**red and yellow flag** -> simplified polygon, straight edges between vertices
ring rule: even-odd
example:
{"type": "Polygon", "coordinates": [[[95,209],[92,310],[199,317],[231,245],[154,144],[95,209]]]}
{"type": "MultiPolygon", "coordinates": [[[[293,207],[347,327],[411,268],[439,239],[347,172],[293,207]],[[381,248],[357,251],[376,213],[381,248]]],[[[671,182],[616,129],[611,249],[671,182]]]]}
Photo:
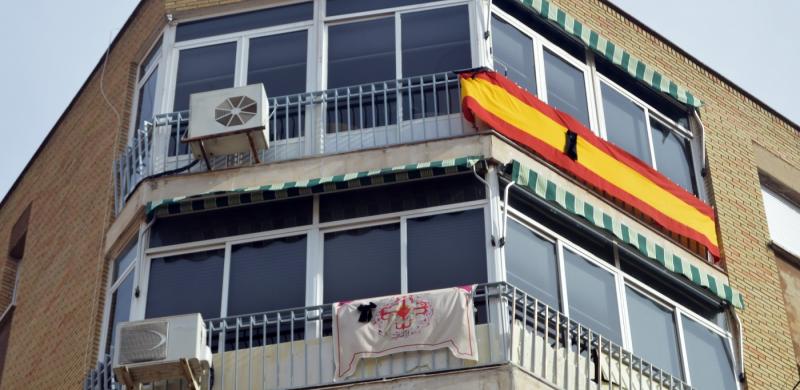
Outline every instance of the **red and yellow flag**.
{"type": "Polygon", "coordinates": [[[461,73],[462,107],[465,118],[474,123],[476,117],[508,138],[536,153],[555,165],[600,190],[605,192],[640,211],[668,230],[703,244],[718,259],[719,253],[714,213],[712,208],[637,158],[618,147],[600,138],[578,121],[567,114],[547,105],[500,74],[489,71],[461,73]],[[571,153],[565,153],[565,147],[569,146],[567,133],[572,133],[573,147],[571,153]]]}

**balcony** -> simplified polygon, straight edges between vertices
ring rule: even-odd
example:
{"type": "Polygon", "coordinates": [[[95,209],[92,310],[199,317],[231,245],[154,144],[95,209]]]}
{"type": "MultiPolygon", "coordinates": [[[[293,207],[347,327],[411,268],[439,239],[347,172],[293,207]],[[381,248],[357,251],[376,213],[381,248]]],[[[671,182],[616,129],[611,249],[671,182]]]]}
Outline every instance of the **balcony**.
{"type": "Polygon", "coordinates": [[[259,163],[265,163],[356,151],[458,136],[473,132],[471,125],[464,121],[460,112],[460,84],[456,73],[435,74],[334,89],[270,98],[270,148],[259,151],[257,160],[249,153],[213,157],[208,161],[195,161],[187,145],[179,141],[186,131],[190,118],[189,111],[176,112],[158,115],[136,132],[132,142],[114,162],[115,207],[118,214],[124,206],[127,198],[141,181],[149,177],[222,169],[259,163]]]}
{"type": "MultiPolygon", "coordinates": [[[[355,374],[344,381],[333,382],[334,370],[331,305],[316,306],[210,320],[206,322],[208,333],[207,343],[213,351],[213,372],[212,389],[282,389],[327,386],[435,373],[463,371],[475,368],[508,365],[525,372],[536,388],[577,389],[691,389],[687,384],[634,355],[590,329],[568,318],[563,314],[506,283],[480,284],[473,292],[480,361],[476,362],[465,361],[452,357],[447,349],[428,352],[403,353],[375,359],[364,359],[355,374]]],[[[114,381],[110,364],[110,357],[106,357],[85,379],[84,390],[122,389],[121,385],[114,381]]],[[[153,383],[144,388],[160,389],[185,388],[185,383],[153,383]]]]}

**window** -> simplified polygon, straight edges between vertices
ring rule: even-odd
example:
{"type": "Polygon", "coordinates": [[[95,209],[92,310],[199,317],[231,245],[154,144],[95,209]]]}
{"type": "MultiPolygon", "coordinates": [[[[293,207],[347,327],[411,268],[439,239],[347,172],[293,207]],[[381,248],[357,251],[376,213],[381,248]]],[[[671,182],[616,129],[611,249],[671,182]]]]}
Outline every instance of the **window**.
{"type": "Polygon", "coordinates": [[[328,29],[328,88],[334,88],[386,80],[391,80],[395,78],[395,35],[394,18],[384,18],[372,20],[331,26],[328,29]]]}
{"type": "Polygon", "coordinates": [[[601,79],[601,91],[605,131],[607,139],[657,170],[687,191],[696,195],[699,191],[692,155],[691,139],[684,135],[689,131],[681,127],[688,124],[687,118],[668,124],[672,119],[654,110],[640,101],[634,100],[625,94],[616,86],[612,86],[608,80],[601,79]]]}
{"type": "Polygon", "coordinates": [[[800,207],[768,188],[762,185],[761,188],[770,236],[772,241],[783,249],[788,251],[797,257],[800,257],[800,237],[797,233],[797,226],[800,226],[800,207]]]}
{"type": "Polygon", "coordinates": [[[180,52],[178,66],[173,111],[187,110],[189,106],[189,98],[191,94],[201,92],[233,87],[235,70],[236,54],[236,43],[233,42],[183,50],[180,52]]]}
{"type": "Polygon", "coordinates": [[[737,385],[733,368],[733,360],[728,340],[691,319],[683,318],[683,324],[686,352],[692,387],[699,389],[736,389],[737,385]]]}
{"type": "MultiPolygon", "coordinates": [[[[567,305],[560,310],[569,317],[673,376],[682,379],[697,389],[736,389],[730,336],[721,306],[699,301],[671,282],[642,268],[639,261],[623,254],[623,250],[614,251],[610,262],[596,257],[594,251],[605,252],[604,245],[591,244],[591,240],[576,234],[573,241],[564,238],[563,232],[576,231],[575,226],[552,225],[550,219],[558,219],[543,213],[532,213],[536,219],[527,214],[536,207],[526,208],[524,216],[514,207],[509,209],[510,219],[504,248],[507,281],[533,297],[554,308],[560,294],[567,305]],[[579,250],[575,242],[588,243],[589,250],[579,250]],[[557,233],[550,230],[551,226],[559,229],[557,233]]],[[[521,200],[516,200],[517,206],[524,206],[521,200]]]]}
{"type": "Polygon", "coordinates": [[[313,19],[313,2],[307,2],[298,4],[269,8],[250,12],[224,16],[179,24],[176,30],[176,38],[177,42],[256,29],[309,20],[313,19]]]}
{"type": "Polygon", "coordinates": [[[471,67],[469,13],[467,6],[458,6],[419,12],[401,14],[402,44],[402,73],[404,77],[445,72],[462,69],[467,69],[471,67]]]}
{"type": "Polygon", "coordinates": [[[494,69],[535,95],[537,94],[535,69],[534,64],[533,39],[517,29],[503,19],[493,15],[492,22],[492,47],[494,59],[494,69]]]}
{"type": "Polygon", "coordinates": [[[307,238],[303,235],[254,242],[232,246],[231,250],[227,310],[226,316],[232,316],[305,306],[306,266],[307,238]]]}
{"type": "Polygon", "coordinates": [[[520,288],[528,294],[539,299],[546,304],[556,309],[560,308],[556,245],[553,241],[544,237],[514,220],[509,218],[505,249],[505,258],[508,282],[520,288]]]}
{"type": "Polygon", "coordinates": [[[306,68],[308,32],[304,30],[295,32],[260,37],[251,39],[249,43],[248,70],[247,85],[263,83],[268,97],[275,97],[299,93],[306,91],[306,68]]]}
{"type": "Polygon", "coordinates": [[[396,294],[401,292],[401,259],[400,224],[392,224],[325,233],[324,238],[324,284],[323,302],[327,303],[364,298],[396,294]]]}
{"type": "Polygon", "coordinates": [[[220,307],[222,296],[223,269],[225,253],[223,249],[207,251],[155,258],[150,261],[149,277],[145,318],[151,318],[199,312],[205,320],[221,317],[220,307]]]}
{"type": "Polygon", "coordinates": [[[603,334],[617,344],[622,344],[622,339],[616,288],[616,282],[613,274],[581,256],[569,249],[564,249],[564,269],[566,281],[567,301],[569,305],[569,314],[571,318],[603,334]]]}
{"type": "MultiPolygon", "coordinates": [[[[147,131],[151,129],[145,129],[145,122],[152,123],[153,117],[155,113],[156,95],[156,89],[158,81],[158,66],[161,55],[161,45],[159,41],[156,47],[151,50],[139,67],[139,80],[137,84],[138,96],[134,131],[147,131]]],[[[134,132],[134,138],[140,135],[134,132]]]]}
{"type": "Polygon", "coordinates": [[[654,364],[659,368],[678,378],[683,378],[681,365],[680,353],[678,349],[677,330],[673,311],[669,308],[658,303],[627,285],[626,290],[627,305],[633,348],[639,356],[654,364]]]}
{"type": "Polygon", "coordinates": [[[106,331],[106,344],[104,347],[104,352],[109,353],[113,347],[116,336],[116,328],[119,323],[128,321],[130,318],[134,287],[135,268],[138,253],[138,245],[135,241],[115,259],[113,264],[111,285],[108,296],[110,297],[109,314],[106,331]]]}
{"type": "Polygon", "coordinates": [[[484,229],[483,209],[466,211],[409,219],[407,227],[407,243],[408,291],[412,292],[487,282],[486,245],[487,240],[484,229]]]}
{"type": "Polygon", "coordinates": [[[604,83],[601,88],[602,92],[605,123],[608,141],[614,143],[646,163],[651,164],[649,144],[647,137],[647,125],[644,110],[617,91],[604,83]]]}
{"type": "Polygon", "coordinates": [[[554,107],[569,114],[581,122],[587,127],[591,127],[590,124],[586,90],[585,77],[583,71],[570,64],[549,51],[545,49],[543,57],[544,61],[545,79],[547,87],[547,102],[554,107]]]}

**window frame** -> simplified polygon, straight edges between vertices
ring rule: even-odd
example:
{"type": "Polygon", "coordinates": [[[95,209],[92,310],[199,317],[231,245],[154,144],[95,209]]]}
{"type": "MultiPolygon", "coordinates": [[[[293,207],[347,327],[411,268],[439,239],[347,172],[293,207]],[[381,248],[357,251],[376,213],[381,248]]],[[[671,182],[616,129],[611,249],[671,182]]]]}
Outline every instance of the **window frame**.
{"type": "Polygon", "coordinates": [[[320,53],[321,63],[319,74],[321,82],[321,90],[328,90],[328,48],[329,28],[333,26],[392,17],[394,21],[395,59],[395,80],[403,79],[402,62],[402,16],[405,14],[466,5],[468,10],[470,49],[470,57],[472,66],[480,62],[477,27],[472,21],[476,19],[479,13],[476,9],[475,0],[443,0],[427,3],[396,7],[332,16],[326,16],[324,8],[321,12],[323,16],[321,22],[321,49],[320,53]]]}
{"type": "MultiPolygon", "coordinates": [[[[736,356],[733,346],[733,335],[731,331],[722,328],[718,325],[706,319],[621,270],[617,247],[614,248],[614,265],[610,264],[538,222],[513,207],[508,207],[508,216],[528,229],[541,236],[555,241],[557,245],[557,270],[559,279],[558,292],[562,307],[559,311],[569,317],[569,309],[566,291],[566,281],[564,269],[564,249],[569,249],[593,264],[609,272],[614,276],[623,342],[621,346],[635,354],[628,308],[626,287],[630,287],[657,304],[671,310],[677,331],[676,337],[683,377],[686,383],[691,384],[691,376],[686,349],[683,326],[684,318],[690,319],[725,339],[730,356],[736,356]]],[[[503,273],[498,277],[505,280],[507,273],[505,258],[505,250],[501,256],[503,273]]],[[[736,381],[739,390],[741,385],[736,381]]],[[[737,371],[734,365],[733,372],[737,371]]]]}
{"type": "MultiPolygon", "coordinates": [[[[164,30],[159,36],[149,47],[145,53],[137,63],[136,70],[136,82],[133,93],[132,100],[132,109],[129,121],[127,140],[127,145],[131,145],[135,137],[135,133],[140,130],[137,121],[137,114],[139,111],[139,100],[142,89],[152,75],[157,76],[153,104],[153,111],[155,115],[161,112],[160,108],[163,104],[164,91],[165,63],[166,58],[165,51],[165,38],[167,34],[164,30]],[[151,54],[154,54],[149,63],[146,62],[151,54]],[[141,71],[143,65],[150,65],[144,68],[144,72],[141,71]]],[[[140,118],[148,121],[153,118],[140,118]]]]}
{"type": "MultiPolygon", "coordinates": [[[[325,233],[396,223],[400,224],[401,244],[401,287],[403,293],[407,292],[406,223],[407,219],[470,210],[483,210],[484,233],[487,238],[491,235],[491,215],[488,193],[486,198],[472,201],[455,203],[424,208],[320,223],[319,204],[320,195],[316,193],[313,197],[313,216],[312,223],[307,225],[225,237],[158,247],[149,247],[149,232],[151,224],[143,231],[141,239],[142,255],[136,262],[140,271],[135,280],[140,290],[140,295],[132,304],[131,320],[140,320],[145,318],[151,259],[217,249],[225,249],[222,293],[220,308],[220,317],[226,317],[229,286],[231,251],[233,245],[249,243],[279,238],[305,235],[307,240],[306,259],[306,284],[305,303],[307,307],[323,304],[324,256],[324,243],[325,233]]],[[[487,282],[492,282],[494,277],[493,247],[487,244],[485,256],[486,260],[487,282]]],[[[465,176],[470,173],[460,173],[465,176]]]]}
{"type": "MultiPolygon", "coordinates": [[[[546,73],[544,59],[544,50],[547,50],[567,64],[583,73],[587,104],[587,111],[589,119],[589,129],[599,136],[599,121],[597,113],[597,108],[594,80],[594,66],[588,61],[584,63],[531,28],[507,13],[494,3],[491,8],[491,15],[499,18],[532,39],[534,48],[534,71],[536,79],[537,97],[542,101],[549,104],[547,97],[546,73]]],[[[488,67],[493,67],[493,63],[489,63],[488,67]]],[[[492,53],[489,58],[494,58],[492,53]]],[[[587,51],[587,60],[589,54],[587,51]]]]}

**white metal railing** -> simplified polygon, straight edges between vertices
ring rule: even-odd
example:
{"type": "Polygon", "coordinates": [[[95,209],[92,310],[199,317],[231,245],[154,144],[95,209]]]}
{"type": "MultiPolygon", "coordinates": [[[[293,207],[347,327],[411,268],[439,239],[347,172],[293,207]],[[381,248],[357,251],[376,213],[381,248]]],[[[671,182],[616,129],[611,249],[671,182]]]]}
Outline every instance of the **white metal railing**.
{"type": "MultiPolygon", "coordinates": [[[[476,330],[480,361],[470,362],[452,357],[447,349],[396,354],[381,358],[363,359],[354,375],[336,384],[511,363],[554,388],[568,390],[596,389],[679,390],[692,389],[687,384],[638,357],[602,336],[509,284],[499,282],[478,285],[472,295],[476,310],[476,330]]],[[[212,389],[284,389],[332,385],[334,369],[331,304],[209,320],[205,321],[208,331],[207,345],[211,347],[213,355],[212,389]]],[[[113,381],[110,366],[111,359],[107,358],[86,376],[84,390],[121,389],[120,385],[113,381]]],[[[176,382],[151,384],[145,387],[155,389],[187,388],[184,383],[176,382]]]]}
{"type": "MultiPolygon", "coordinates": [[[[270,162],[302,158],[314,155],[331,154],[464,135],[473,128],[460,115],[460,85],[457,74],[448,72],[298,94],[269,98],[270,110],[270,148],[259,151],[258,161],[270,162]]],[[[166,175],[209,170],[205,161],[195,161],[187,144],[180,142],[187,128],[190,119],[188,110],[158,115],[136,132],[131,143],[114,162],[115,206],[119,214],[128,196],[144,178],[154,175],[166,175]]],[[[208,161],[212,169],[216,169],[250,164],[255,161],[248,152],[234,155],[218,156],[208,161]]]]}

